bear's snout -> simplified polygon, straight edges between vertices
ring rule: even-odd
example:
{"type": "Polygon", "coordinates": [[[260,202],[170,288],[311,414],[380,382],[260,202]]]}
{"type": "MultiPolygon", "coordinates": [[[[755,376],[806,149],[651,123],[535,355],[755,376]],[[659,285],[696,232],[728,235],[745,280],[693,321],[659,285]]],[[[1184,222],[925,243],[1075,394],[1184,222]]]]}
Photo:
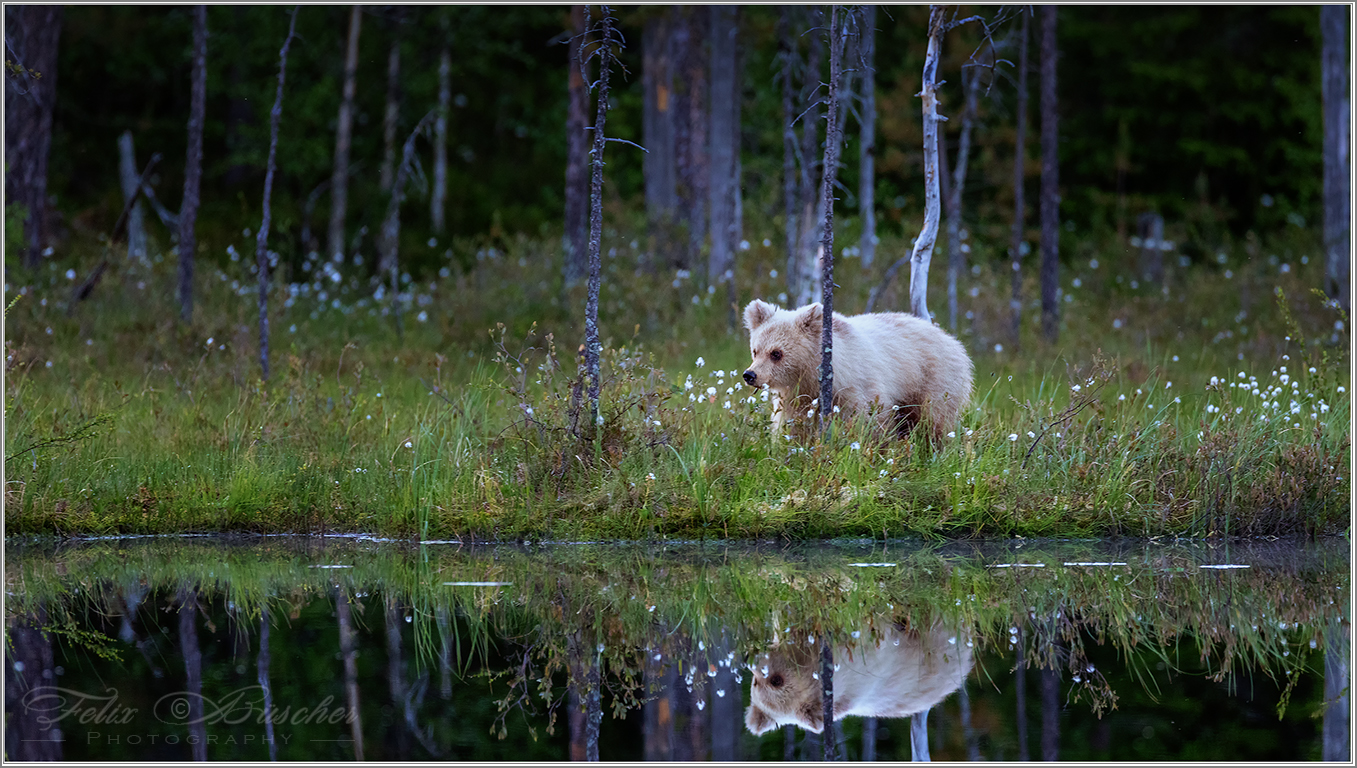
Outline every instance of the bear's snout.
{"type": "Polygon", "coordinates": [[[756,386],[757,374],[752,370],[746,370],[743,374],[743,378],[746,383],[752,386],[756,386]]]}

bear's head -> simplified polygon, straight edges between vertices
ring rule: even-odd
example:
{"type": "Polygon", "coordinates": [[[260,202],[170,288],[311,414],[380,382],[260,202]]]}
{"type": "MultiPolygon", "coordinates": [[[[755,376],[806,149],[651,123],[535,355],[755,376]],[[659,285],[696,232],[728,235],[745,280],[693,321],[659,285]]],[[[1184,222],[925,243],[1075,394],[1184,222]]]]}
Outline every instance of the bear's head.
{"type": "Polygon", "coordinates": [[[786,310],[761,300],[754,300],[746,308],[744,314],[745,327],[750,331],[752,362],[743,375],[745,382],[756,388],[767,386],[775,391],[788,392],[794,390],[797,384],[818,368],[821,358],[819,351],[823,317],[822,306],[817,303],[795,310],[786,310]]]}
{"type": "Polygon", "coordinates": [[[751,703],[745,714],[746,726],[752,734],[759,735],[782,725],[793,724],[814,733],[823,731],[823,703],[821,686],[817,676],[811,674],[819,669],[819,655],[815,646],[793,646],[774,647],[752,668],[751,703]]]}

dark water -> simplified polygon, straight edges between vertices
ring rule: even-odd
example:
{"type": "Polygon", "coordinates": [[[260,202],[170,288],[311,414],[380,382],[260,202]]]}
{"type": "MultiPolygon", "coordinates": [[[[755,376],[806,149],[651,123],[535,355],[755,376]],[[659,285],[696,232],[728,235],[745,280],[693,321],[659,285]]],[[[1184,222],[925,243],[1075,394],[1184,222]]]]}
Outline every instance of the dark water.
{"type": "Polygon", "coordinates": [[[828,754],[847,760],[1347,760],[1351,559],[1348,542],[1163,543],[1159,542],[845,543],[812,546],[680,544],[424,545],[350,537],[179,538],[63,542],[6,541],[6,756],[11,759],[118,760],[673,760],[821,760],[828,754]],[[824,678],[833,692],[833,725],[824,733],[824,678]]]}

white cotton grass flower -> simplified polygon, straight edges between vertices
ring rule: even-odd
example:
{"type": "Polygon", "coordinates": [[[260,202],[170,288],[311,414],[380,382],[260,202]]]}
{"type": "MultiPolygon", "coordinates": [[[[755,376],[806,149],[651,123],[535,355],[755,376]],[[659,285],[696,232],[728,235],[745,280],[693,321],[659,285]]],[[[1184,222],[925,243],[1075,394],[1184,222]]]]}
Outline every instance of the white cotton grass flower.
{"type": "Polygon", "coordinates": [[[698,357],[695,363],[696,367],[701,368],[705,366],[705,361],[703,357],[698,357]]]}
{"type": "Polygon", "coordinates": [[[1008,437],[1009,442],[1016,442],[1019,436],[1015,433],[1011,433],[1008,437]]]}
{"type": "Polygon", "coordinates": [[[1035,438],[1036,436],[1034,432],[1032,431],[1028,431],[1026,435],[1030,438],[1035,438]]]}

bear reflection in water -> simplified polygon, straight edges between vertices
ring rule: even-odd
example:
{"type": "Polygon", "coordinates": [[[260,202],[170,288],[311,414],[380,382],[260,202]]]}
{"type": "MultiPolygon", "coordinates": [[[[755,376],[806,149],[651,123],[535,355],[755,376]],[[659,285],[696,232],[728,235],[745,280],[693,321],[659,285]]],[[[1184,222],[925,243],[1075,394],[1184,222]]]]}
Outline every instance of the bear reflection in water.
{"type": "MultiPolygon", "coordinates": [[[[936,625],[925,631],[891,626],[874,640],[866,635],[849,645],[834,645],[833,656],[837,668],[832,677],[835,720],[850,715],[865,717],[906,717],[932,708],[962,686],[974,663],[968,634],[936,625]]],[[[754,661],[750,704],[745,717],[747,728],[756,735],[790,723],[817,734],[823,730],[820,646],[799,638],[795,643],[782,642],[754,661]]]]}

